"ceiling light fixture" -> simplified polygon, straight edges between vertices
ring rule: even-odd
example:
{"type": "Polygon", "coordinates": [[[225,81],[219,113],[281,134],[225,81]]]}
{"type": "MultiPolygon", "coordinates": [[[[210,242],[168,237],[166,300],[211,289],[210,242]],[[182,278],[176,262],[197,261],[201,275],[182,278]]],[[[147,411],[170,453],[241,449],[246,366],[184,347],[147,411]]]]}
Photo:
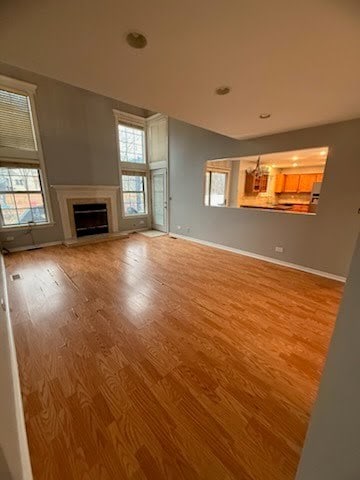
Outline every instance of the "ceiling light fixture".
{"type": "Polygon", "coordinates": [[[271,114],[269,113],[263,113],[259,115],[259,118],[262,119],[267,119],[271,117],[271,114]]]}
{"type": "Polygon", "coordinates": [[[295,161],[298,160],[298,156],[296,155],[291,158],[295,161]]]}
{"type": "Polygon", "coordinates": [[[216,94],[222,96],[222,95],[226,95],[230,93],[231,89],[229,86],[223,86],[216,88],[215,91],[216,94]]]}
{"type": "Polygon", "coordinates": [[[137,49],[141,49],[145,48],[147,44],[147,40],[145,36],[138,32],[131,32],[127,34],[126,39],[126,41],[130,47],[137,49]]]}
{"type": "Polygon", "coordinates": [[[322,150],[321,152],[320,150],[320,155],[323,156],[324,156],[328,153],[324,150],[322,150]]]}
{"type": "Polygon", "coordinates": [[[246,169],[246,172],[251,175],[254,175],[255,178],[259,178],[263,175],[268,173],[268,167],[261,165],[261,158],[262,157],[258,156],[255,168],[251,168],[246,169]]]}
{"type": "Polygon", "coordinates": [[[296,162],[292,164],[293,167],[297,167],[298,165],[296,162]]]}

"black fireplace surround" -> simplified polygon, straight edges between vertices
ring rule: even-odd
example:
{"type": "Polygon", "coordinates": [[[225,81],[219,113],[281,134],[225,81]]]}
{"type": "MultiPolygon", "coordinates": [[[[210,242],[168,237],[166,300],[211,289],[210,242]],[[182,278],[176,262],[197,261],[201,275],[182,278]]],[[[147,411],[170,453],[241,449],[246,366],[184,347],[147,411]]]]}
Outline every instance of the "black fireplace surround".
{"type": "Polygon", "coordinates": [[[75,222],[76,236],[79,237],[90,235],[109,233],[107,207],[106,203],[88,203],[86,204],[79,204],[73,205],[74,216],[75,222]]]}

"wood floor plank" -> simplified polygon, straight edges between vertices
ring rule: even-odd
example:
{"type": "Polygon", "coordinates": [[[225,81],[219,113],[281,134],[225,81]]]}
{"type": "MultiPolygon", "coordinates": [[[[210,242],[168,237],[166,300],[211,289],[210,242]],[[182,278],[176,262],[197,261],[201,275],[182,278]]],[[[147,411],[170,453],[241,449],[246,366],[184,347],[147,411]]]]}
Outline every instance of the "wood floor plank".
{"type": "Polygon", "coordinates": [[[164,236],[155,238],[133,235],[128,239],[70,249],[60,246],[11,254],[6,257],[7,276],[20,272],[21,279],[9,282],[9,292],[27,431],[35,480],[195,479],[290,480],[294,478],[342,292],[341,283],[234,254],[164,236]]]}

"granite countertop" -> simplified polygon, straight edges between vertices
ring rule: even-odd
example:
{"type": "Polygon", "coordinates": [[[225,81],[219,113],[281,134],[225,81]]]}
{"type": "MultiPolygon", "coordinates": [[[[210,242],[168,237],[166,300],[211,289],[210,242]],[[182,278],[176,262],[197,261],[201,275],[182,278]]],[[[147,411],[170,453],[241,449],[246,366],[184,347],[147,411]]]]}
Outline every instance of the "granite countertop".
{"type": "Polygon", "coordinates": [[[268,209],[277,210],[291,210],[292,208],[292,206],[286,205],[275,205],[265,204],[263,205],[240,205],[241,207],[248,208],[268,209]]]}

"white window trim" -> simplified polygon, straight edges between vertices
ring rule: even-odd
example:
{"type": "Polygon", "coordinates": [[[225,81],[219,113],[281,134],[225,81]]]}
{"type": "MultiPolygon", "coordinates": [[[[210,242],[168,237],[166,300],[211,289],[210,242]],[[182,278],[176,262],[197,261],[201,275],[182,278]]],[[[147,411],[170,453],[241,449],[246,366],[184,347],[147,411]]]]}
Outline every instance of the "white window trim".
{"type": "Polygon", "coordinates": [[[147,171],[148,169],[147,151],[146,130],[146,119],[142,117],[132,114],[126,112],[122,112],[114,109],[113,110],[115,121],[116,140],[117,148],[118,159],[120,166],[120,177],[121,175],[121,170],[126,170],[147,171]],[[118,130],[118,125],[121,124],[131,127],[137,127],[143,129],[144,135],[144,144],[143,151],[145,162],[143,163],[125,162],[121,160],[120,146],[120,142],[118,130]]]}
{"type": "Polygon", "coordinates": [[[149,218],[151,209],[149,194],[149,167],[147,157],[147,141],[146,134],[147,118],[113,109],[117,152],[117,159],[119,175],[120,195],[120,204],[121,218],[124,220],[134,218],[149,218]],[[138,214],[128,215],[125,213],[123,196],[122,181],[122,171],[127,172],[134,172],[141,173],[145,178],[144,187],[145,185],[145,205],[147,214],[138,214]],[[140,163],[122,162],[120,154],[120,141],[118,131],[118,127],[119,123],[130,126],[143,128],[145,137],[144,145],[145,163],[140,163]]]}
{"type": "MultiPolygon", "coordinates": [[[[37,89],[37,85],[26,82],[9,77],[0,75],[0,89],[2,88],[7,89],[15,93],[26,94],[29,98],[30,103],[31,117],[37,149],[37,158],[39,162],[39,171],[43,195],[45,208],[47,216],[47,222],[36,223],[25,225],[0,225],[0,230],[14,230],[45,227],[49,227],[54,225],[54,219],[50,199],[47,176],[43,153],[39,127],[35,101],[35,94],[37,89]]],[[[5,161],[7,156],[2,156],[5,161]]],[[[23,164],[23,159],[18,158],[23,164]]],[[[15,159],[11,157],[12,163],[15,159]]]]}
{"type": "MultiPolygon", "coordinates": [[[[148,218],[149,214],[149,196],[148,198],[149,184],[148,186],[149,178],[147,171],[137,170],[132,170],[135,172],[141,174],[144,178],[144,193],[145,207],[146,213],[132,214],[126,214],[124,206],[123,194],[124,192],[122,186],[122,173],[120,178],[121,182],[120,188],[121,204],[121,209],[122,219],[141,218],[148,218]]],[[[132,193],[127,191],[124,193],[132,193]]],[[[128,170],[129,174],[132,172],[128,170]]],[[[138,192],[133,192],[136,193],[138,192]]]]}

